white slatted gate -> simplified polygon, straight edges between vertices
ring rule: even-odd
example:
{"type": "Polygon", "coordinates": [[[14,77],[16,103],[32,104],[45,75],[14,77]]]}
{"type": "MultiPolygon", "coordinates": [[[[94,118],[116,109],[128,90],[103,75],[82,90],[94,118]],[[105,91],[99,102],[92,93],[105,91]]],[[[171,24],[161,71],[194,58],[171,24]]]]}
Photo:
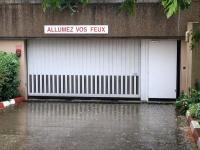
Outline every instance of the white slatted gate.
{"type": "Polygon", "coordinates": [[[28,96],[55,96],[90,97],[140,97],[140,41],[131,39],[92,39],[88,38],[84,39],[36,39],[28,41],[28,55],[27,53],[28,61],[28,96]]]}

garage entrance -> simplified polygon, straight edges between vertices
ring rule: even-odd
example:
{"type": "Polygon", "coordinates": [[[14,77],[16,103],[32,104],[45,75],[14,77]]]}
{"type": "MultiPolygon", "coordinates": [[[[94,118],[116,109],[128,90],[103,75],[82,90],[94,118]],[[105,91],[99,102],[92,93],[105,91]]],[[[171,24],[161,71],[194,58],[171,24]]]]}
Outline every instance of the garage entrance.
{"type": "Polygon", "coordinates": [[[58,96],[71,97],[115,97],[140,98],[140,48],[140,40],[126,39],[107,39],[100,38],[96,39],[84,38],[77,38],[75,39],[34,39],[28,41],[27,57],[28,63],[28,96],[53,96],[60,97],[58,96]]]}

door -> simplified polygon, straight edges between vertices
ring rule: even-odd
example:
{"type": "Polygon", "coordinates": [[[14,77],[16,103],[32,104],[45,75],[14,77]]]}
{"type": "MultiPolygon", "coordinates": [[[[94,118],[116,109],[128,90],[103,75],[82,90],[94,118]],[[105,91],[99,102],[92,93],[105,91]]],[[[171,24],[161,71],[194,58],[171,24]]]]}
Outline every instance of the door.
{"type": "Polygon", "coordinates": [[[149,43],[149,98],[167,98],[172,99],[176,98],[176,88],[177,74],[176,76],[177,70],[177,41],[175,40],[160,40],[154,41],[150,40],[149,43]]]}
{"type": "Polygon", "coordinates": [[[90,97],[139,97],[140,95],[140,41],[131,39],[122,39],[100,38],[96,39],[92,38],[78,38],[74,39],[36,39],[28,41],[28,96],[51,96],[90,97]]]}

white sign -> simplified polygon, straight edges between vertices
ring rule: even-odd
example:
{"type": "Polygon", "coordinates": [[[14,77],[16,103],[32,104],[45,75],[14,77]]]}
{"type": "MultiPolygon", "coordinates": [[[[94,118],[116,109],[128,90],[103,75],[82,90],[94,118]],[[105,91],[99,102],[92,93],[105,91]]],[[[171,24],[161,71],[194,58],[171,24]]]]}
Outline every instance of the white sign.
{"type": "Polygon", "coordinates": [[[108,25],[45,25],[44,28],[44,33],[47,34],[108,34],[108,25]]]}

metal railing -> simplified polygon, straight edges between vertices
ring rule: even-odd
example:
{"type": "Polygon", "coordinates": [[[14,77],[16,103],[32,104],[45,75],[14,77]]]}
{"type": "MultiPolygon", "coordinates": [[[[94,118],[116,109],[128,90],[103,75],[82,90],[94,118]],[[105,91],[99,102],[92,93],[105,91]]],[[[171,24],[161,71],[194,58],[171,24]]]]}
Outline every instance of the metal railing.
{"type": "Polygon", "coordinates": [[[29,74],[29,96],[67,96],[88,97],[139,97],[139,76],[137,75],[35,75],[29,74]]]}

